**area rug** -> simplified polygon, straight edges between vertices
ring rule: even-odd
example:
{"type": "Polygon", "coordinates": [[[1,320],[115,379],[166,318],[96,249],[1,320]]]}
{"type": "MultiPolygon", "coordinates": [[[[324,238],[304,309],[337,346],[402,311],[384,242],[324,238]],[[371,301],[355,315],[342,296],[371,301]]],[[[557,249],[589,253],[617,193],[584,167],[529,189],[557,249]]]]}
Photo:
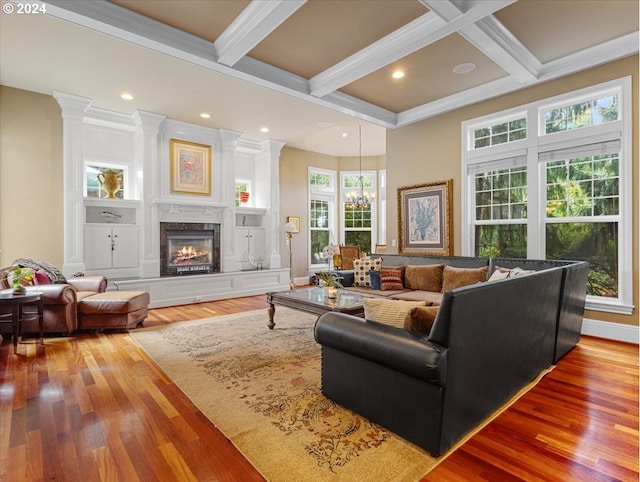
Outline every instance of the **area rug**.
{"type": "Polygon", "coordinates": [[[276,313],[276,326],[274,330],[267,329],[267,310],[259,310],[131,331],[131,335],[158,365],[267,480],[275,482],[303,481],[418,481],[446,457],[434,458],[424,451],[381,427],[327,399],[320,391],[320,347],[313,339],[314,316],[279,307],[276,313]]]}

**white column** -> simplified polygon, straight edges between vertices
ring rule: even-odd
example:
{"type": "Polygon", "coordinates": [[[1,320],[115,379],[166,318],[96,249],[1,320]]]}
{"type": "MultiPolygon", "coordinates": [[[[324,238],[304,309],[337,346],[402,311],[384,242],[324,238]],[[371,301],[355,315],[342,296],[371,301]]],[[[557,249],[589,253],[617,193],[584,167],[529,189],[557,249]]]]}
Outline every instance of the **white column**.
{"type": "Polygon", "coordinates": [[[155,201],[160,194],[161,181],[159,173],[162,166],[159,147],[160,141],[159,135],[161,123],[165,120],[165,116],[142,111],[137,111],[132,115],[137,129],[134,135],[134,173],[136,177],[134,197],[142,201],[142,232],[140,238],[140,251],[142,255],[142,278],[158,277],[160,273],[159,232],[159,221],[158,208],[155,201]]]}
{"type": "Polygon", "coordinates": [[[83,200],[84,196],[83,186],[84,178],[83,139],[83,122],[86,110],[91,106],[92,100],[88,98],[56,92],[53,95],[61,108],[63,121],[63,148],[64,232],[63,238],[64,251],[62,271],[66,276],[70,276],[77,272],[85,272],[84,253],[84,221],[85,217],[83,200]]]}
{"type": "Polygon", "coordinates": [[[231,208],[224,210],[221,226],[221,272],[227,272],[236,271],[240,270],[241,266],[240,262],[237,258],[236,246],[238,241],[236,240],[234,199],[235,185],[235,154],[241,133],[233,131],[221,129],[220,132],[222,143],[221,150],[222,154],[221,165],[222,187],[222,194],[221,199],[222,203],[231,208]]]}
{"type": "Polygon", "coordinates": [[[267,235],[266,243],[270,254],[269,264],[270,268],[282,268],[282,261],[280,251],[280,241],[282,236],[284,236],[284,225],[283,221],[280,217],[279,192],[279,171],[280,153],[285,144],[284,142],[273,140],[268,140],[261,143],[261,147],[268,160],[268,178],[270,183],[269,188],[269,204],[270,208],[265,220],[266,224],[265,228],[267,235]]]}

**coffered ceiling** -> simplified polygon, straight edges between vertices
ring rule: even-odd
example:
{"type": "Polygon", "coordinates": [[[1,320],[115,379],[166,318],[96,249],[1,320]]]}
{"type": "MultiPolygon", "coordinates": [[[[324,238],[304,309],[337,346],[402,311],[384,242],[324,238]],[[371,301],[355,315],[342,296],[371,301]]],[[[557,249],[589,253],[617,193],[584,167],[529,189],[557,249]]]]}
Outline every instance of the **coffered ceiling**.
{"type": "Polygon", "coordinates": [[[638,0],[243,0],[49,0],[44,16],[8,14],[0,15],[1,39],[0,83],[45,93],[55,90],[91,97],[97,107],[123,111],[138,109],[157,112],[180,120],[241,131],[249,139],[277,138],[295,147],[336,155],[357,155],[357,144],[353,142],[358,125],[363,125],[363,155],[384,154],[384,130],[407,125],[463,106],[638,53],[638,0]],[[117,96],[120,90],[132,90],[136,99],[126,106],[117,96]],[[206,110],[212,117],[205,121],[197,116],[206,110]],[[391,78],[398,69],[405,73],[402,79],[391,78]],[[269,134],[259,133],[260,126],[269,126],[269,134]]]}

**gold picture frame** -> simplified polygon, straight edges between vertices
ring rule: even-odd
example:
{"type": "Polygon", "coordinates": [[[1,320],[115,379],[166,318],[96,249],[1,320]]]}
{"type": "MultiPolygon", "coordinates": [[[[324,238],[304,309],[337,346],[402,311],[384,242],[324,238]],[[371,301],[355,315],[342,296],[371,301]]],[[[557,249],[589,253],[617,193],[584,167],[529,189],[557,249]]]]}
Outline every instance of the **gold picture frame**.
{"type": "Polygon", "coordinates": [[[453,249],[452,220],[452,187],[453,179],[448,180],[398,188],[398,226],[399,254],[421,254],[447,256],[452,255],[453,249]]]}
{"type": "Polygon", "coordinates": [[[171,193],[177,193],[190,194],[207,196],[211,195],[211,146],[174,139],[170,139],[170,147],[171,193]]]}
{"type": "Polygon", "coordinates": [[[287,223],[291,222],[294,224],[295,228],[291,233],[299,233],[300,231],[300,217],[294,216],[288,216],[286,221],[287,223]]]}

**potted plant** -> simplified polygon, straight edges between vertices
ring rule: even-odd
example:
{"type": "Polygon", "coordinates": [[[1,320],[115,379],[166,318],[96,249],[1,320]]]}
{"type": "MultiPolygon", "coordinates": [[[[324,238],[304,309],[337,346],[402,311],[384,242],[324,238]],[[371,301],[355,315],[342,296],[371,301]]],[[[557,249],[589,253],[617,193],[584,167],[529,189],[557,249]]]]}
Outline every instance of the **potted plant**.
{"type": "Polygon", "coordinates": [[[20,282],[25,282],[30,285],[34,284],[33,283],[33,276],[31,270],[17,267],[12,270],[10,274],[11,280],[13,286],[12,291],[13,294],[26,294],[26,287],[20,282]]]}
{"type": "Polygon", "coordinates": [[[336,273],[332,272],[320,272],[316,274],[321,281],[322,281],[325,287],[325,291],[328,298],[336,298],[337,296],[338,288],[342,288],[344,287],[340,281],[340,280],[344,278],[340,276],[336,273]]]}

